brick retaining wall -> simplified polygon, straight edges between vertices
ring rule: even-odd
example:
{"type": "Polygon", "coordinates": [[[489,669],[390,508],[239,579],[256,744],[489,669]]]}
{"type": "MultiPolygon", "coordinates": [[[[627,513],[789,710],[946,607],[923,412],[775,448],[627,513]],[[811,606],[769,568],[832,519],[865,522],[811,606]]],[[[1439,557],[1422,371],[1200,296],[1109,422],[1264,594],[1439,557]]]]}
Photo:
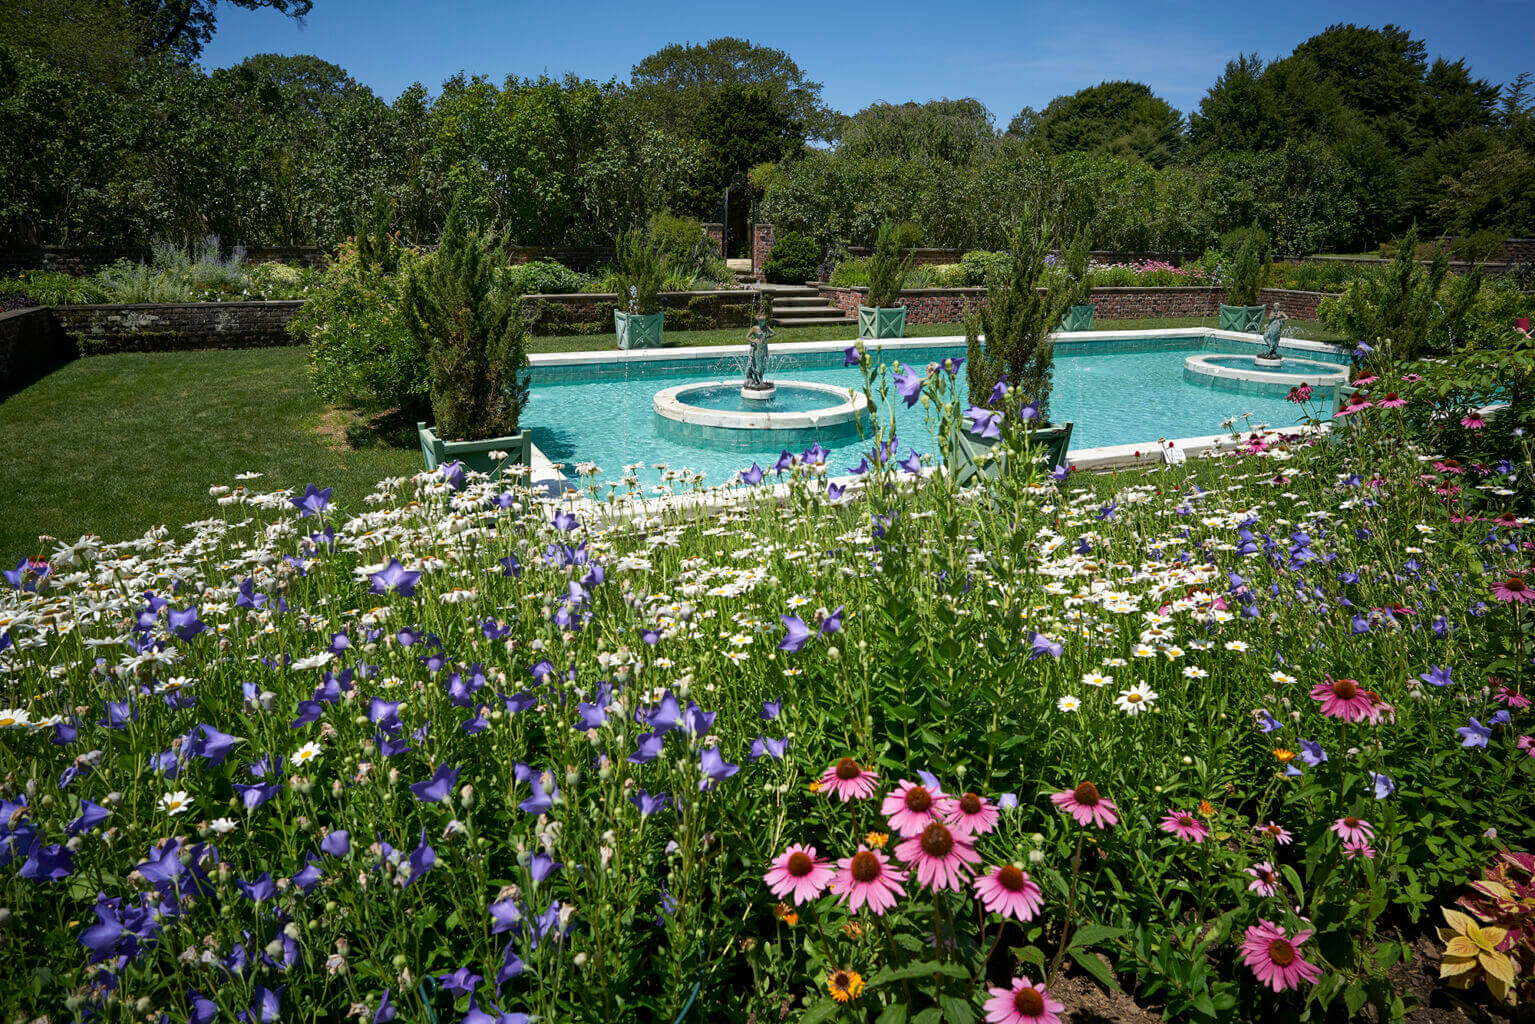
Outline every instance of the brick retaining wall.
{"type": "Polygon", "coordinates": [[[300,300],[290,301],[164,304],[154,305],[96,305],[53,307],[50,312],[63,331],[75,341],[81,353],[87,355],[109,352],[252,348],[300,344],[285,329],[304,303],[300,300]]]}
{"type": "MultiPolygon", "coordinates": [[[[1154,252],[1107,250],[1094,250],[1089,253],[1091,259],[1100,263],[1125,263],[1152,260],[1164,261],[1179,267],[1186,261],[1198,259],[1199,253],[1174,251],[1154,252]]],[[[911,250],[914,266],[958,264],[964,254],[975,249],[928,247],[917,247],[911,250]]],[[[849,258],[865,258],[872,255],[872,248],[852,246],[847,249],[849,258]]]]}
{"type": "Polygon", "coordinates": [[[0,396],[7,395],[76,357],[78,352],[73,342],[60,328],[58,322],[47,307],[33,307],[16,311],[0,312],[0,396]]]}
{"type": "MultiPolygon", "coordinates": [[[[1224,296],[1223,289],[1211,287],[1116,287],[1092,289],[1091,300],[1096,306],[1096,316],[1105,319],[1143,319],[1215,317],[1224,296]]],[[[909,289],[902,292],[899,304],[907,307],[908,323],[957,323],[975,309],[986,293],[986,288],[909,289]]],[[[1326,293],[1265,289],[1260,294],[1260,301],[1268,304],[1279,303],[1291,319],[1315,320],[1317,305],[1326,293]]],[[[830,298],[846,315],[855,316],[867,293],[866,287],[837,287],[823,284],[819,286],[820,295],[830,298]]]]}
{"type": "MultiPolygon", "coordinates": [[[[530,294],[522,297],[521,313],[524,322],[535,335],[564,334],[599,334],[613,332],[613,311],[619,307],[617,293],[578,293],[574,294],[530,294]]],[[[660,293],[659,298],[663,311],[667,312],[666,329],[695,330],[749,326],[755,293],[745,289],[660,293]]]]}

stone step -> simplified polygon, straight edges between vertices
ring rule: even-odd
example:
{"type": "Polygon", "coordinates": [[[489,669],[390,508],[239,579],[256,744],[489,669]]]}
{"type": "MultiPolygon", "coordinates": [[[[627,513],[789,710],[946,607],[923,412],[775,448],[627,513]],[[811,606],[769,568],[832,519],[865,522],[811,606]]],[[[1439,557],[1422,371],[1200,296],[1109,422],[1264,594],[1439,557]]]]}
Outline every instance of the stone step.
{"type": "Polygon", "coordinates": [[[856,329],[857,323],[856,318],[838,317],[817,317],[815,318],[797,318],[791,321],[776,322],[775,326],[786,329],[802,327],[821,326],[846,326],[856,329]]]}
{"type": "Polygon", "coordinates": [[[775,305],[773,312],[773,319],[787,321],[818,317],[833,316],[842,317],[846,315],[837,307],[826,305],[815,307],[800,307],[782,308],[775,305]]]}
{"type": "Polygon", "coordinates": [[[824,307],[830,304],[829,300],[818,295],[796,296],[782,296],[774,295],[774,308],[824,307]]]}

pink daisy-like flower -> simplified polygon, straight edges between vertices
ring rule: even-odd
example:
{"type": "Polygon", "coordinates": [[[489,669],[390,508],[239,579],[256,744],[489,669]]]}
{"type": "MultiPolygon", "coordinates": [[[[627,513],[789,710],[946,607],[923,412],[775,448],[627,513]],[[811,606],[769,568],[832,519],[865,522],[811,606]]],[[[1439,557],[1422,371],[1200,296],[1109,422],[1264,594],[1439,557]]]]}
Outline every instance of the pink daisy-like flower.
{"type": "Polygon", "coordinates": [[[1485,420],[1478,413],[1473,412],[1468,414],[1459,421],[1463,427],[1469,430],[1477,430],[1482,429],[1485,425],[1485,420]]]}
{"type": "Polygon", "coordinates": [[[1535,589],[1518,576],[1512,576],[1504,581],[1492,584],[1493,596],[1498,600],[1503,602],[1522,603],[1535,601],[1535,589]]]}
{"type": "Polygon", "coordinates": [[[1522,709],[1531,706],[1532,700],[1502,684],[1494,694],[1494,698],[1510,707],[1522,709]]]}
{"type": "Polygon", "coordinates": [[[902,779],[895,790],[885,796],[880,812],[888,817],[890,828],[903,838],[919,835],[928,824],[940,821],[942,802],[946,797],[940,789],[902,779]]]}
{"type": "Polygon", "coordinates": [[[1255,826],[1255,830],[1260,837],[1270,839],[1280,845],[1288,845],[1292,839],[1290,832],[1272,821],[1260,826],[1255,826]]]}
{"type": "Polygon", "coordinates": [[[1321,713],[1329,717],[1340,718],[1348,722],[1370,718],[1374,713],[1374,705],[1368,694],[1352,679],[1333,680],[1329,677],[1327,681],[1314,687],[1310,696],[1321,703],[1321,713]]]}
{"type": "Polygon", "coordinates": [[[1100,827],[1110,827],[1117,824],[1116,805],[1103,797],[1091,782],[1083,782],[1074,788],[1051,795],[1050,800],[1062,811],[1069,814],[1082,826],[1093,825],[1100,827]]]}
{"type": "Polygon", "coordinates": [[[1339,836],[1345,843],[1358,842],[1367,842],[1373,838],[1374,833],[1373,826],[1367,821],[1351,816],[1345,816],[1336,820],[1330,830],[1339,836]]]}
{"type": "Polygon", "coordinates": [[[1013,979],[1011,988],[993,987],[988,989],[990,997],[984,1004],[986,1024],[1060,1024],[1059,1013],[1065,1008],[1064,1004],[1054,999],[1043,985],[1036,986],[1025,976],[1013,979]]]}
{"type": "Polygon", "coordinates": [[[906,873],[892,866],[884,854],[861,844],[853,857],[838,859],[838,872],[830,888],[839,895],[838,901],[848,906],[849,910],[856,913],[861,906],[866,904],[872,913],[881,915],[896,904],[898,895],[903,894],[906,873]]]}
{"type": "Polygon", "coordinates": [[[1349,397],[1348,401],[1336,411],[1335,416],[1344,417],[1356,414],[1370,408],[1373,404],[1361,394],[1357,393],[1349,397]]]}
{"type": "Polygon", "coordinates": [[[1517,748],[1526,751],[1531,758],[1535,758],[1535,737],[1524,735],[1518,738],[1517,743],[1517,748]]]}
{"type": "Polygon", "coordinates": [[[846,802],[856,799],[866,799],[874,795],[879,776],[874,772],[862,767],[852,757],[845,757],[827,769],[819,781],[824,790],[846,802]]]}
{"type": "Polygon", "coordinates": [[[1207,826],[1189,813],[1180,811],[1170,811],[1159,823],[1160,829],[1186,842],[1201,843],[1209,836],[1209,830],[1207,826]]]}
{"type": "Polygon", "coordinates": [[[1425,380],[1422,376],[1415,373],[1408,373],[1402,375],[1400,379],[1405,383],[1416,383],[1425,380]]]}
{"type": "Polygon", "coordinates": [[[934,822],[927,825],[919,835],[906,839],[897,846],[896,855],[903,862],[914,867],[918,883],[933,890],[942,889],[960,890],[972,869],[971,865],[980,863],[981,859],[967,836],[940,822],[934,822]]]}
{"type": "Polygon", "coordinates": [[[1362,375],[1353,381],[1353,385],[1357,387],[1365,387],[1378,381],[1379,379],[1378,375],[1371,373],[1362,375]]]}
{"type": "Polygon", "coordinates": [[[1346,858],[1350,860],[1362,856],[1366,859],[1373,859],[1376,853],[1371,845],[1366,841],[1345,841],[1344,846],[1346,858]]]}
{"type": "Polygon", "coordinates": [[[1267,862],[1261,862],[1245,869],[1247,874],[1253,879],[1248,886],[1248,891],[1254,891],[1265,897],[1273,897],[1278,890],[1279,878],[1273,865],[1267,862]]]}
{"type": "Polygon", "coordinates": [[[972,792],[968,792],[958,797],[947,797],[942,803],[941,812],[948,824],[967,831],[972,835],[985,835],[994,829],[999,819],[999,811],[990,801],[972,792]]]}
{"type": "Polygon", "coordinates": [[[816,899],[837,874],[828,861],[817,859],[815,847],[806,847],[800,844],[791,844],[784,853],[774,860],[764,879],[773,895],[780,899],[792,894],[794,903],[798,904],[816,899]]]}
{"type": "Polygon", "coordinates": [[[1313,934],[1313,930],[1303,930],[1291,937],[1270,921],[1260,919],[1260,925],[1247,928],[1246,938],[1241,947],[1244,963],[1253,971],[1259,982],[1278,992],[1297,987],[1301,981],[1316,983],[1321,970],[1301,957],[1298,948],[1313,934]]]}
{"type": "Polygon", "coordinates": [[[1406,399],[1402,398],[1397,392],[1389,392],[1376,403],[1383,408],[1397,408],[1404,407],[1407,403],[1406,399]]]}
{"type": "Polygon", "coordinates": [[[1022,921],[1032,920],[1042,907],[1042,891],[1026,872],[1013,864],[993,867],[975,878],[974,885],[978,898],[986,911],[1013,917],[1022,921]]]}

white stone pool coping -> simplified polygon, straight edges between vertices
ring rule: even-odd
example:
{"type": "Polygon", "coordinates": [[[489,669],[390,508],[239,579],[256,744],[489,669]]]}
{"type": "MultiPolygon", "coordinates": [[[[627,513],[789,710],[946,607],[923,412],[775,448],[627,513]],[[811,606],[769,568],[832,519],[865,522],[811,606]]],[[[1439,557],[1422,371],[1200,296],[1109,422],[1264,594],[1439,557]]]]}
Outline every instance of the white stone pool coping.
{"type": "MultiPolygon", "coordinates": [[[[1268,429],[1264,424],[1247,424],[1239,436],[1232,433],[1170,439],[1150,439],[1139,442],[1069,450],[1067,455],[1070,465],[1079,470],[1101,470],[1163,463],[1167,447],[1181,449],[1188,457],[1234,450],[1241,447],[1247,434],[1268,429]]],[[[723,357],[748,355],[748,344],[667,349],[607,350],[528,354],[531,367],[661,362],[685,360],[716,361],[723,357]]],[[[1055,340],[1079,342],[1180,338],[1213,338],[1252,345],[1255,351],[1267,351],[1261,335],[1203,327],[1146,330],[1057,332],[1055,340]]],[[[965,344],[963,334],[882,340],[868,344],[885,352],[965,344]]],[[[575,490],[534,446],[534,483],[553,493],[575,490]]],[[[840,340],[780,344],[790,352],[839,352],[858,342],[856,338],[840,340]]],[[[1312,340],[1281,337],[1286,348],[1305,352],[1330,353],[1338,351],[1338,346],[1312,340]]],[[[860,477],[840,477],[832,481],[858,490],[860,477]]]]}
{"type": "Polygon", "coordinates": [[[817,383],[785,379],[774,383],[824,394],[830,402],[826,407],[805,411],[737,411],[717,410],[691,404],[683,400],[689,392],[706,389],[723,388],[730,389],[737,386],[727,381],[683,384],[662,390],[653,397],[653,409],[657,414],[674,421],[702,426],[744,430],[801,430],[840,425],[851,422],[868,409],[867,395],[846,388],[817,383]]]}
{"type": "Polygon", "coordinates": [[[1228,353],[1210,353],[1190,356],[1185,359],[1185,371],[1218,379],[1238,380],[1287,386],[1334,386],[1349,383],[1349,369],[1346,365],[1291,357],[1284,360],[1279,370],[1267,370],[1225,365],[1211,360],[1223,357],[1230,358],[1228,353]],[[1286,371],[1285,366],[1295,368],[1286,371]]]}

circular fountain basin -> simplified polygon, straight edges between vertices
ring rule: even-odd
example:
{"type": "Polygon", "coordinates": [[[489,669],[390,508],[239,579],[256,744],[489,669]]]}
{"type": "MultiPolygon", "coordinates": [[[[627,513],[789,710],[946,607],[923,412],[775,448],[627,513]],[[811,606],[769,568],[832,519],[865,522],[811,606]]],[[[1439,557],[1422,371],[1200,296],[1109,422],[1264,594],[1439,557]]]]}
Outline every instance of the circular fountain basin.
{"type": "Polygon", "coordinates": [[[1309,385],[1314,388],[1331,388],[1348,383],[1349,368],[1339,364],[1284,355],[1278,368],[1260,364],[1255,355],[1231,354],[1200,354],[1187,357],[1184,366],[1184,378],[1187,383],[1236,393],[1285,397],[1294,386],[1309,385]]]}
{"type": "Polygon", "coordinates": [[[663,389],[652,398],[658,433],[670,439],[688,443],[750,450],[771,446],[793,447],[836,438],[856,432],[860,418],[867,414],[867,397],[842,387],[799,381],[777,381],[771,398],[745,397],[740,382],[695,383],[663,389]]]}

